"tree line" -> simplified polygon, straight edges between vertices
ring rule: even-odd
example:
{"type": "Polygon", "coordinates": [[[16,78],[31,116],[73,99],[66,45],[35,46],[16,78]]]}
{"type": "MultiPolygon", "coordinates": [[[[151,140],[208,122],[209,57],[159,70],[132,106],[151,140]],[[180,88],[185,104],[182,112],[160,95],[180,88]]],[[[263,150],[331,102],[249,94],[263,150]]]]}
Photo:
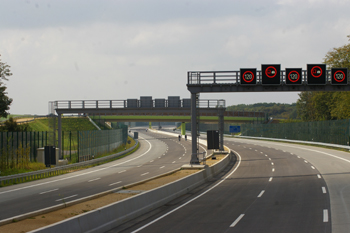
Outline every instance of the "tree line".
{"type": "Polygon", "coordinates": [[[258,103],[254,104],[243,104],[228,106],[226,110],[229,111],[236,111],[257,112],[263,112],[265,113],[270,117],[288,119],[296,119],[297,117],[296,103],[289,104],[279,103],[258,103]]]}
{"type": "MultiPolygon", "coordinates": [[[[261,103],[248,105],[244,104],[229,106],[226,110],[233,111],[261,111],[267,113],[269,117],[288,119],[299,119],[303,121],[318,121],[327,120],[350,119],[350,92],[345,91],[343,92],[339,91],[337,92],[303,92],[299,93],[299,97],[296,103],[290,104],[268,103],[261,103]]],[[[328,69],[335,68],[348,68],[350,71],[350,43],[340,47],[331,49],[325,56],[323,63],[327,64],[328,69]]],[[[350,36],[348,36],[348,37],[350,41],[350,36]]]]}
{"type": "MultiPolygon", "coordinates": [[[[304,121],[317,121],[325,120],[350,119],[350,92],[344,91],[345,92],[338,91],[340,92],[301,92],[298,99],[296,104],[298,116],[304,121]]],[[[350,71],[350,43],[345,45],[337,48],[334,48],[327,53],[324,59],[324,63],[328,65],[328,69],[333,68],[348,68],[350,71]]],[[[347,37],[350,39],[350,36],[347,37]]]]}

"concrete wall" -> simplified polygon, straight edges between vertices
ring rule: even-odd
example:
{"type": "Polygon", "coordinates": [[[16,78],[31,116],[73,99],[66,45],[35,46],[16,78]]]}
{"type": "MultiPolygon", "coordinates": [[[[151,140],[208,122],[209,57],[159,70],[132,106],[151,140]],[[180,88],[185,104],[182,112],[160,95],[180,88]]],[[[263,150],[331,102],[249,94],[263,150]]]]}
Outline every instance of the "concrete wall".
{"type": "Polygon", "coordinates": [[[207,181],[208,179],[222,171],[235,156],[232,154],[228,154],[225,158],[218,163],[212,166],[199,171],[194,174],[155,189],[146,192],[95,210],[66,220],[31,232],[47,233],[45,232],[55,233],[59,233],[63,232],[68,233],[89,232],[93,233],[98,232],[105,232],[121,224],[148,212],[163,205],[176,198],[191,191],[193,189],[207,181]]]}

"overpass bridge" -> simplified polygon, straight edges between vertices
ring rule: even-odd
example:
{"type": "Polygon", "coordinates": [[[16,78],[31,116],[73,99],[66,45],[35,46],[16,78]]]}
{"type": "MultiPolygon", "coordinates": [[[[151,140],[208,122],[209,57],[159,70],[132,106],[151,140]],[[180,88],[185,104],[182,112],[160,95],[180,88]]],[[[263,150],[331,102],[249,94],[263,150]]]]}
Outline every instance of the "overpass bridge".
{"type": "MultiPolygon", "coordinates": [[[[184,122],[191,122],[191,99],[181,99],[177,96],[169,96],[168,99],[154,99],[150,96],[144,96],[139,99],[115,100],[73,100],[53,101],[49,102],[50,110],[51,115],[57,113],[58,117],[58,145],[60,157],[61,157],[62,145],[61,137],[62,133],[62,128],[61,119],[63,114],[78,114],[98,116],[108,121],[113,122],[119,121],[126,122],[134,121],[159,122],[183,122],[184,129],[184,122]]],[[[246,122],[245,118],[265,118],[265,114],[260,112],[230,112],[226,111],[225,100],[201,99],[196,99],[196,105],[197,117],[196,122],[219,122],[219,126],[221,137],[221,143],[223,143],[223,128],[224,122],[232,123],[233,122],[246,122]]]]}

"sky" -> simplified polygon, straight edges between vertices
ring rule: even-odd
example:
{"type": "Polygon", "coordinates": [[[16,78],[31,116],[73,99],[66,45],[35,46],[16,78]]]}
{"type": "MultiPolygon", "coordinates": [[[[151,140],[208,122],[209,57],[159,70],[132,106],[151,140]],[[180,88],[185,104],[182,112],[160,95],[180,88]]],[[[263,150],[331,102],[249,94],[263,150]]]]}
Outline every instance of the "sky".
{"type": "MultiPolygon", "coordinates": [[[[6,83],[9,98],[14,98],[9,113],[14,114],[31,114],[44,115],[49,113],[48,105],[49,101],[64,100],[122,100],[144,96],[151,96],[155,98],[166,98],[171,95],[189,99],[190,94],[186,87],[188,71],[234,71],[243,68],[254,68],[261,69],[261,64],[281,64],[281,68],[306,68],[306,64],[322,63],[326,53],[334,48],[347,44],[350,31],[350,1],[345,0],[155,0],[19,0],[0,0],[0,60],[11,66],[12,75],[6,83]]],[[[226,99],[226,106],[240,104],[249,104],[265,102],[294,103],[298,98],[298,92],[272,92],[268,93],[202,93],[200,99],[226,99]]]]}

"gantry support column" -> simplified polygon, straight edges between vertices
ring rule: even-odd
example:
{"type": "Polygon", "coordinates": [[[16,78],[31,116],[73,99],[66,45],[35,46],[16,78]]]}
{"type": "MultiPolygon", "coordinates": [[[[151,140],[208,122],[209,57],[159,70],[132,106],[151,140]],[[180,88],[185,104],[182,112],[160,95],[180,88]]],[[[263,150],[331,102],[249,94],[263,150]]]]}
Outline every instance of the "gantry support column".
{"type": "Polygon", "coordinates": [[[225,108],[221,107],[219,107],[218,110],[219,126],[219,149],[220,151],[224,151],[224,145],[223,147],[224,143],[223,137],[224,131],[224,116],[225,108]]]}
{"type": "Polygon", "coordinates": [[[183,122],[181,124],[181,135],[186,135],[186,124],[187,123],[183,122]]]}
{"type": "MultiPolygon", "coordinates": [[[[62,114],[58,113],[58,141],[59,155],[59,159],[63,159],[62,154],[62,130],[61,115],[62,114]]],[[[54,130],[56,130],[55,128],[54,130]]]]}
{"type": "Polygon", "coordinates": [[[196,93],[191,93],[191,128],[192,146],[192,151],[190,164],[199,164],[199,161],[197,153],[197,120],[196,101],[196,93]]]}

